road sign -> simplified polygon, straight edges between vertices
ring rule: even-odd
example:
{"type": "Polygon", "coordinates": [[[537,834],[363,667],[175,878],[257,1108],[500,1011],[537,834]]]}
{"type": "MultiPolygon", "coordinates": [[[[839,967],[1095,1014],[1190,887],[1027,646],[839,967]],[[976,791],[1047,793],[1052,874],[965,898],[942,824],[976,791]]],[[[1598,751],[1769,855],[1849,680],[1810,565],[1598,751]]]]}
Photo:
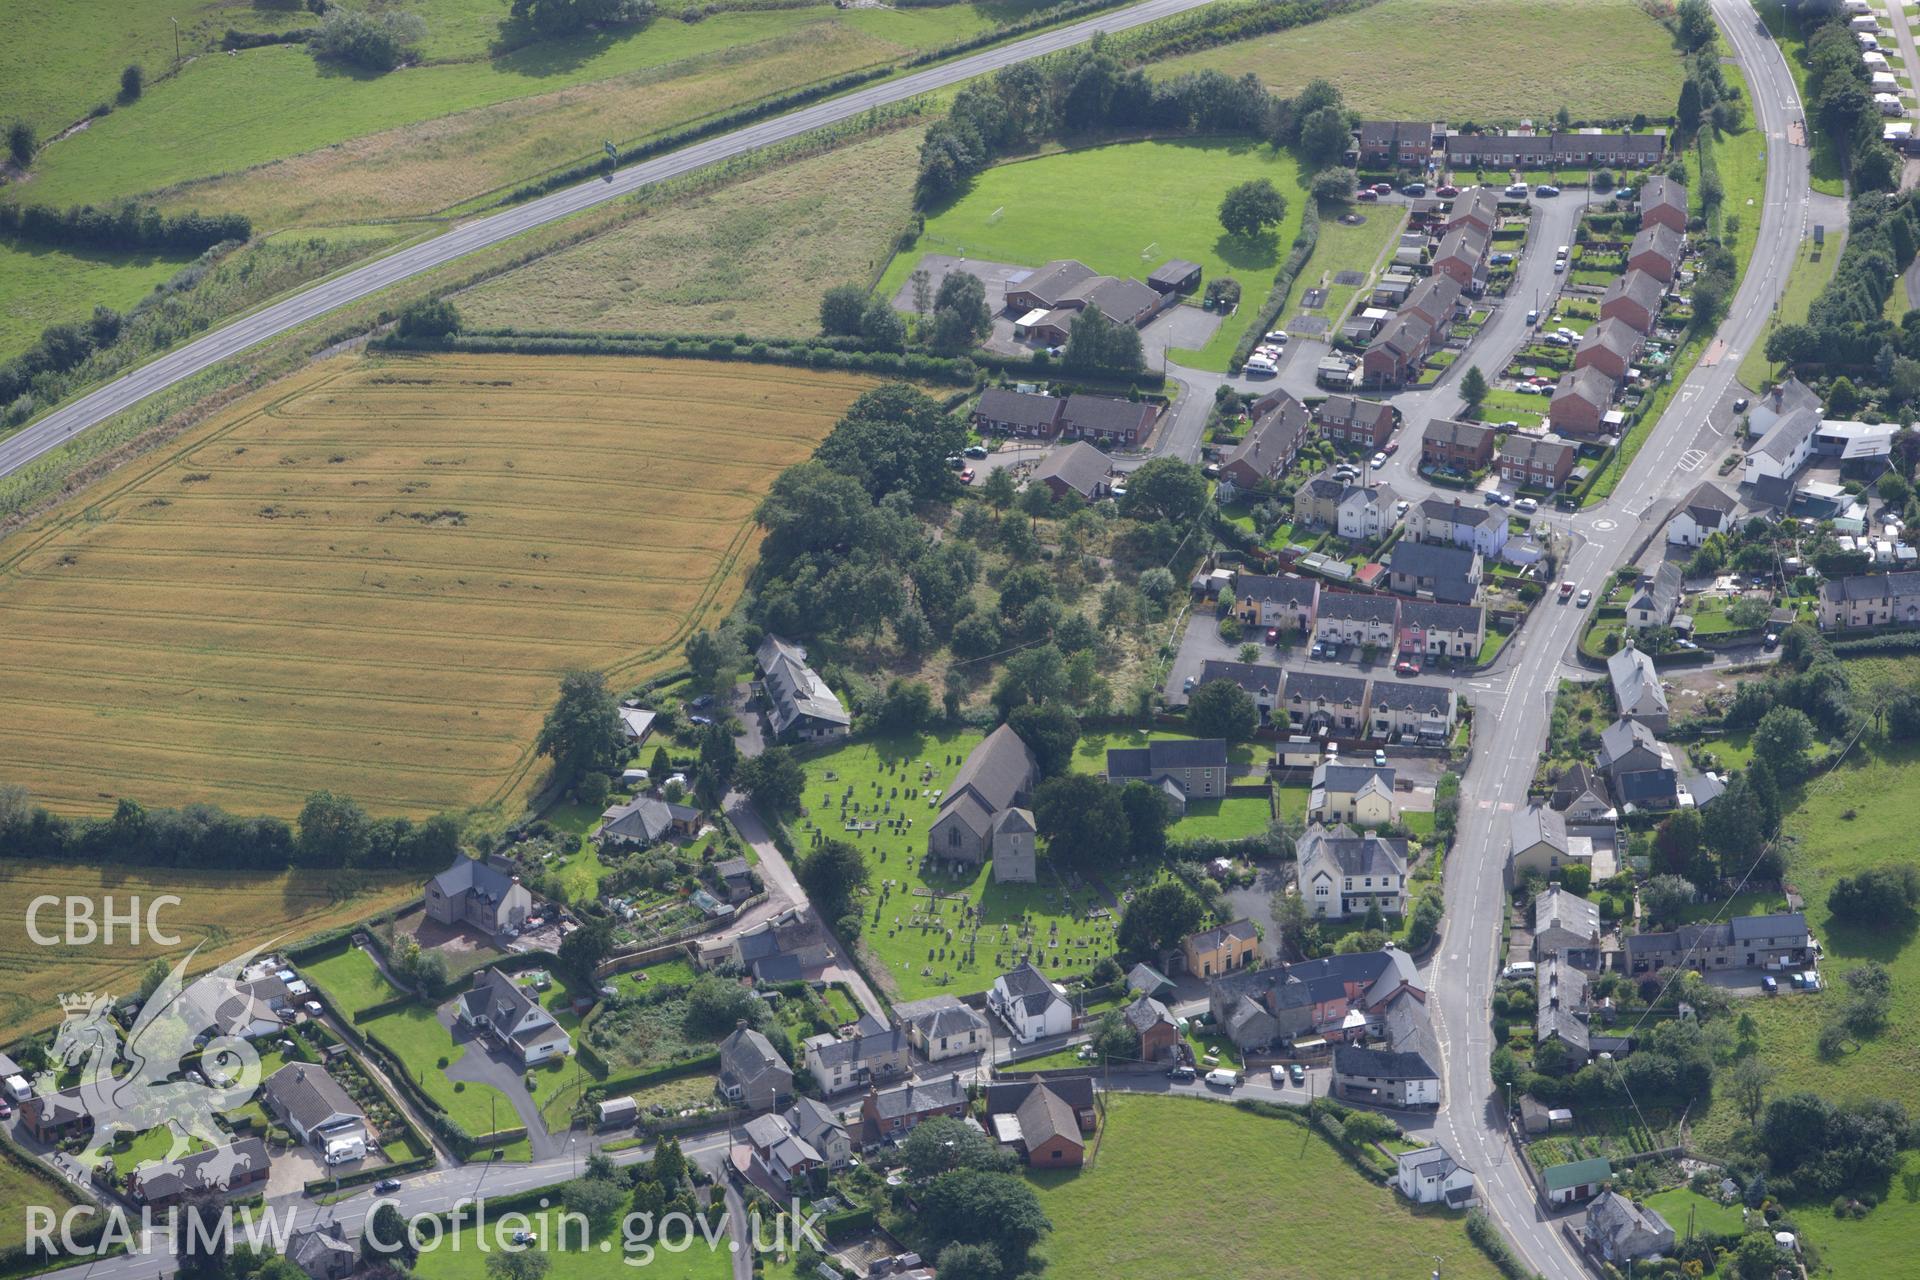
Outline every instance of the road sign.
{"type": "Polygon", "coordinates": [[[618,152],[615,146],[611,140],[604,141],[604,150],[609,158],[617,161],[618,157],[618,152]]]}

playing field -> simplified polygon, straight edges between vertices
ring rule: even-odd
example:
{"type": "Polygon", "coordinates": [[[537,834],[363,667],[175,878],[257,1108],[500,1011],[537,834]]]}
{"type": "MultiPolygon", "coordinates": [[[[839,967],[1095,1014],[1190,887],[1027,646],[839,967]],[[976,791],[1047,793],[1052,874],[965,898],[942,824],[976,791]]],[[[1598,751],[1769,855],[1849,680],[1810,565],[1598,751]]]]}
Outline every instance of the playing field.
{"type": "Polygon", "coordinates": [[[1204,68],[1257,76],[1277,92],[1292,94],[1313,77],[1325,78],[1340,88],[1348,105],[1369,118],[1492,122],[1548,119],[1564,104],[1576,120],[1624,119],[1638,113],[1667,118],[1677,102],[1683,68],[1668,31],[1634,0],[1383,0],[1378,4],[1298,29],[1226,45],[1159,64],[1154,73],[1162,77],[1204,68]]]}
{"type": "MultiPolygon", "coordinates": [[[[882,279],[878,295],[891,298],[927,251],[1036,267],[1053,258],[1075,258],[1104,273],[1142,278],[1170,257],[1199,263],[1207,280],[1229,275],[1240,282],[1249,303],[1264,298],[1302,222],[1307,197],[1300,187],[1297,161],[1246,139],[1129,142],[1057,154],[996,166],[979,175],[962,198],[929,216],[913,251],[896,256],[882,279]],[[1270,180],[1286,198],[1286,216],[1277,230],[1253,240],[1225,235],[1217,220],[1220,200],[1231,187],[1258,176],[1270,180]],[[1098,199],[1061,199],[1068,192],[1098,193],[1098,199]]],[[[1222,371],[1240,336],[1257,317],[1259,307],[1247,304],[1222,324],[1202,352],[1172,351],[1173,358],[1192,367],[1222,371]]]]}
{"type": "Polygon", "coordinates": [[[0,546],[0,706],[0,774],[58,809],[100,811],[121,795],[157,803],[215,800],[237,810],[291,813],[320,787],[354,796],[374,812],[429,813],[504,799],[535,774],[532,744],[564,667],[605,669],[618,686],[675,661],[687,633],[730,608],[753,557],[752,509],[780,469],[804,458],[869,381],[853,376],[695,361],[498,357],[332,360],[249,399],[140,465],[127,468],[0,546]]]}
{"type": "Polygon", "coordinates": [[[1121,1095],[1109,1095],[1101,1137],[1084,1170],[1030,1175],[1040,1189],[1041,1206],[1054,1228],[1035,1252],[1046,1260],[1048,1275],[1142,1280],[1165,1276],[1230,1276],[1238,1280],[1304,1280],[1424,1276],[1440,1258],[1448,1280],[1498,1276],[1491,1262],[1469,1242],[1460,1213],[1414,1212],[1394,1191],[1369,1183],[1306,1125],[1246,1113],[1216,1102],[1121,1095]]]}
{"type": "Polygon", "coordinates": [[[868,282],[888,256],[910,213],[921,129],[903,128],[773,169],[705,194],[680,197],[613,230],[530,263],[460,295],[461,312],[478,325],[792,336],[817,331],[819,299],[832,285],[868,282]]]}
{"type": "MultiPolygon", "coordinates": [[[[176,963],[197,945],[202,948],[191,966],[195,973],[262,943],[284,944],[379,913],[419,894],[418,877],[355,877],[366,885],[357,891],[335,873],[150,870],[5,860],[0,861],[0,896],[17,907],[0,919],[0,1042],[60,1022],[59,993],[92,991],[125,995],[136,991],[143,971],[156,955],[176,963]],[[182,939],[177,947],[152,942],[143,931],[138,945],[128,943],[124,929],[108,944],[75,947],[38,945],[27,932],[26,904],[43,895],[87,897],[104,913],[108,896],[123,914],[137,898],[145,909],[167,893],[179,897],[180,905],[160,907],[156,918],[162,929],[182,939]]],[[[63,932],[62,909],[58,904],[41,912],[35,924],[43,935],[63,932]]]]}

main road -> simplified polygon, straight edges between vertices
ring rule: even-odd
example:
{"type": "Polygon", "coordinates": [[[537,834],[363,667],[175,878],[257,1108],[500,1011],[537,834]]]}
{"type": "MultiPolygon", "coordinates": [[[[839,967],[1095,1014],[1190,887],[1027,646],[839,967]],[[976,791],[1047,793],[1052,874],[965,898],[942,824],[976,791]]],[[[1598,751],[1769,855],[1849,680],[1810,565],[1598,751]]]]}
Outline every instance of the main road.
{"type": "MultiPolygon", "coordinates": [[[[1474,699],[1477,747],[1463,781],[1459,835],[1445,871],[1446,913],[1428,984],[1447,1100],[1433,1131],[1463,1163],[1477,1171],[1485,1205],[1529,1268],[1556,1280],[1578,1280],[1587,1273],[1553,1221],[1544,1216],[1505,1133],[1505,1104],[1490,1078],[1491,996],[1496,979],[1507,899],[1503,887],[1510,812],[1525,804],[1527,787],[1544,748],[1558,675],[1572,649],[1584,611],[1545,601],[1515,639],[1516,659],[1474,699]]],[[[1745,0],[1713,0],[1713,9],[1752,88],[1753,132],[1767,147],[1765,198],[1760,210],[1739,210],[1743,218],[1760,217],[1752,259],[1712,348],[1679,389],[1609,500],[1568,522],[1573,544],[1563,576],[1595,589],[1647,537],[1668,499],[1713,474],[1710,464],[1729,444],[1739,357],[1763,337],[1813,208],[1800,104],[1785,61],[1745,0]]]]}
{"type": "Polygon", "coordinates": [[[230,323],[100,387],[0,442],[0,476],[11,474],[90,427],[191,376],[282,333],[368,295],[446,263],[589,208],[706,167],[915,96],[946,88],[1023,61],[1076,46],[1098,33],[1120,32],[1201,6],[1211,0],[1145,0],[1141,3],[871,85],[710,139],[551,194],[460,225],[442,235],[341,274],[230,323]]]}

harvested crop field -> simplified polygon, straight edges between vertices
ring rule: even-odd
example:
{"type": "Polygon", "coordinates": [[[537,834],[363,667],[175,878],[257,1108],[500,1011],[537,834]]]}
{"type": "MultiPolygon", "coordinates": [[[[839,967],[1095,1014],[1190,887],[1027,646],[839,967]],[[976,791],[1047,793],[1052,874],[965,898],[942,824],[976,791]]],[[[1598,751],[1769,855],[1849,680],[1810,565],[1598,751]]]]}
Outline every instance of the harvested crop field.
{"type": "Polygon", "coordinates": [[[479,325],[793,336],[816,330],[820,297],[831,286],[851,282],[866,284],[888,257],[909,213],[922,129],[902,128],[837,148],[702,194],[676,198],[604,234],[536,260],[459,296],[462,314],[479,325]]]}
{"type": "Polygon", "coordinates": [[[152,803],[217,802],[237,811],[291,814],[319,787],[354,796],[376,813],[423,813],[503,801],[536,774],[531,746],[562,669],[582,664],[628,684],[676,660],[686,634],[731,607],[753,557],[752,508],[781,469],[804,458],[870,380],[855,376],[701,361],[442,355],[328,362],[249,399],[155,456],[125,469],[0,546],[0,706],[0,778],[25,785],[58,810],[104,811],[120,795],[152,803]]]}
{"type": "MultiPolygon", "coordinates": [[[[420,895],[419,877],[313,872],[250,873],[227,870],[151,869],[0,860],[0,896],[18,907],[0,925],[0,1042],[56,1024],[62,1016],[56,993],[93,991],[125,996],[137,990],[143,971],[156,956],[175,964],[197,945],[202,948],[191,966],[195,973],[265,942],[287,943],[385,911],[420,895]],[[26,929],[25,904],[42,895],[85,897],[94,900],[97,919],[103,919],[108,896],[123,914],[137,898],[145,909],[168,893],[181,899],[178,906],[161,906],[156,918],[163,931],[180,937],[179,948],[153,943],[143,928],[138,945],[129,945],[124,924],[111,945],[43,947],[33,942],[26,929]]],[[[42,911],[36,923],[43,934],[62,933],[62,908],[57,904],[42,911]]]]}

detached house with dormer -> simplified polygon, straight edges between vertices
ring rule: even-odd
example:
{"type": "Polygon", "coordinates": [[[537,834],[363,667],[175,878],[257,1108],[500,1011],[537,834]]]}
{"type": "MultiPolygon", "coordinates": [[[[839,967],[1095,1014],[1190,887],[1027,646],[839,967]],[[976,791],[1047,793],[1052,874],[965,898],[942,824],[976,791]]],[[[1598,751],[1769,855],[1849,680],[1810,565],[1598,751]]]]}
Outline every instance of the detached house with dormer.
{"type": "Polygon", "coordinates": [[[1404,915],[1407,907],[1407,841],[1357,833],[1342,823],[1328,828],[1316,822],[1310,825],[1297,843],[1296,888],[1309,913],[1318,918],[1339,920],[1363,915],[1376,906],[1386,915],[1404,915]]]}
{"type": "Polygon", "coordinates": [[[548,1010],[541,1005],[532,992],[514,982],[511,976],[494,967],[479,972],[469,990],[458,1001],[457,1016],[461,1024],[478,1032],[516,1058],[524,1069],[570,1053],[570,1037],[548,1010]]]}
{"type": "Polygon", "coordinates": [[[513,873],[489,861],[459,855],[450,867],[427,882],[423,903],[428,918],[442,925],[472,927],[491,937],[522,926],[532,911],[532,895],[513,873]]]}

